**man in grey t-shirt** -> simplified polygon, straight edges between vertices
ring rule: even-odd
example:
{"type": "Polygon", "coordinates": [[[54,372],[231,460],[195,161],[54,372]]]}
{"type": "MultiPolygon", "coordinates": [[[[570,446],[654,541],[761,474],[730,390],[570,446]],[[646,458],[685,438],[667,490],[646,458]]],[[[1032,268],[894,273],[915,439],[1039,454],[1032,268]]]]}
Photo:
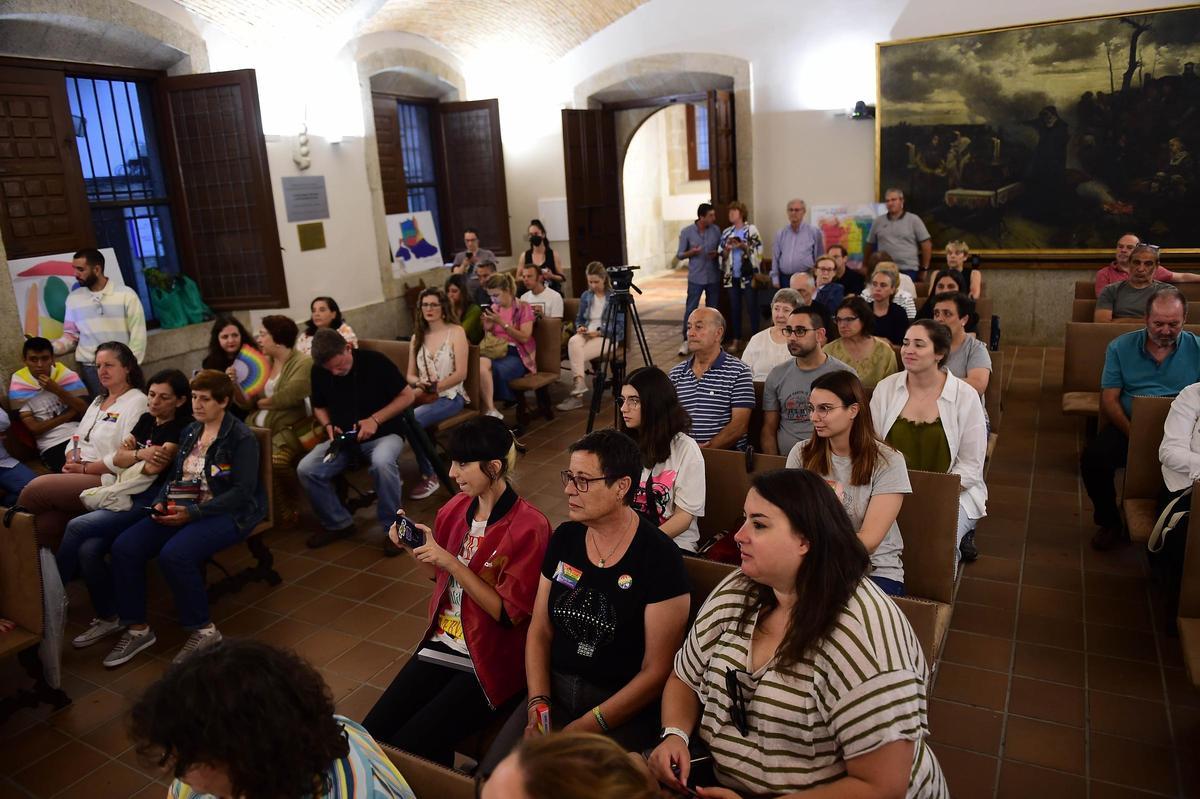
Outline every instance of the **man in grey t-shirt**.
{"type": "Polygon", "coordinates": [[[813,430],[809,412],[809,395],[813,381],[820,376],[833,371],[844,370],[857,374],[850,366],[822,352],[827,338],[822,315],[811,306],[801,306],[794,309],[783,332],[792,358],[772,369],[765,383],[763,401],[764,416],[761,443],[762,451],[767,454],[784,454],[790,452],[795,444],[811,437],[813,430]]]}
{"type": "Polygon", "coordinates": [[[1129,276],[1127,280],[1108,285],[1100,294],[1096,302],[1093,322],[1108,322],[1119,319],[1141,320],[1146,316],[1147,302],[1157,289],[1167,284],[1152,279],[1158,267],[1158,254],[1156,249],[1144,244],[1137,244],[1130,255],[1128,263],[1129,276]]]}
{"type": "Polygon", "coordinates": [[[970,315],[974,312],[969,298],[964,294],[953,292],[945,292],[934,296],[933,319],[945,325],[950,329],[952,337],[951,349],[944,365],[947,371],[971,385],[982,397],[986,391],[991,377],[992,361],[986,345],[975,337],[966,334],[966,327],[970,322],[970,315]]]}
{"type": "Polygon", "coordinates": [[[915,214],[905,211],[903,191],[890,187],[885,194],[886,214],[874,219],[864,249],[864,263],[869,263],[872,252],[886,252],[901,271],[915,281],[923,280],[929,267],[932,251],[931,237],[923,221],[915,214]]]}

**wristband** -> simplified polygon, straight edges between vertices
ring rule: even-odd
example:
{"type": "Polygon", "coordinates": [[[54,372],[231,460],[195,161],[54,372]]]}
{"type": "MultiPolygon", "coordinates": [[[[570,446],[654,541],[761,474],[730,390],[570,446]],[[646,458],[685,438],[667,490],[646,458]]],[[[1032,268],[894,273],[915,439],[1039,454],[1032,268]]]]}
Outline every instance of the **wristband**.
{"type": "Polygon", "coordinates": [[[599,706],[599,704],[592,709],[592,714],[599,725],[602,731],[607,732],[609,731],[609,727],[599,706]]]}
{"type": "Polygon", "coordinates": [[[368,417],[375,422],[378,427],[382,424],[379,420],[375,418],[374,414],[372,414],[368,417]]]}
{"type": "Polygon", "coordinates": [[[537,695],[530,698],[527,704],[527,708],[531,708],[538,703],[544,703],[548,705],[550,704],[550,697],[546,695],[537,695]]]}
{"type": "Polygon", "coordinates": [[[674,735],[679,737],[684,741],[685,745],[690,747],[690,737],[687,732],[679,728],[667,726],[669,727],[664,727],[660,735],[660,740],[664,740],[667,736],[674,735]]]}

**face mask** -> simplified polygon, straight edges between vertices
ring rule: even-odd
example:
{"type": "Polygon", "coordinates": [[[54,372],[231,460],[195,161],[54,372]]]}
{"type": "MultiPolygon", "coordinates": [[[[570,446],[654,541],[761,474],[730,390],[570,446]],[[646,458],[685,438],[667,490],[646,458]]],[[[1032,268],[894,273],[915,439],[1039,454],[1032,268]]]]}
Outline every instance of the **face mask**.
{"type": "Polygon", "coordinates": [[[542,245],[544,240],[542,236],[537,234],[530,236],[530,244],[535,247],[542,245]]]}

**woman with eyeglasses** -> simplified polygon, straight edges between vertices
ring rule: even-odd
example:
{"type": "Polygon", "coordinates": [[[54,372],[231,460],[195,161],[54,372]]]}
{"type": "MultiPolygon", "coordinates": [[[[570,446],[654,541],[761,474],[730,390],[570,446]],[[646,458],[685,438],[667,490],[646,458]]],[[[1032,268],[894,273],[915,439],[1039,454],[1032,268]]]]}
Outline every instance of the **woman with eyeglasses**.
{"type": "MultiPolygon", "coordinates": [[[[465,381],[467,376],[469,343],[462,327],[451,320],[449,300],[441,289],[433,287],[421,291],[418,300],[420,314],[410,342],[406,381],[418,394],[418,404],[414,409],[415,419],[424,427],[431,427],[459,413],[466,403],[465,381]]],[[[410,493],[411,499],[425,499],[438,491],[440,484],[432,465],[420,450],[416,450],[417,461],[422,473],[422,481],[410,493]]]]}
{"type": "Polygon", "coordinates": [[[508,717],[525,689],[525,645],[538,584],[538,574],[550,535],[549,522],[539,510],[516,494],[509,483],[516,456],[514,437],[500,420],[479,416],[453,429],[447,450],[451,460],[450,474],[461,490],[438,511],[433,529],[416,523],[421,545],[401,536],[398,523],[388,532],[392,542],[409,550],[435,585],[428,607],[428,623],[420,645],[363,721],[365,727],[378,739],[450,767],[457,741],[489,726],[496,717],[508,717]]]}
{"type": "Polygon", "coordinates": [[[680,550],[695,553],[699,540],[698,519],[704,515],[706,482],[703,458],[698,444],[690,437],[691,419],[678,400],[674,386],[660,369],[652,366],[637,369],[629,374],[616,400],[620,414],[617,428],[636,440],[642,456],[642,469],[633,504],[635,510],[673,539],[680,550]]]}
{"type": "Polygon", "coordinates": [[[637,444],[623,433],[607,428],[589,434],[569,447],[569,468],[561,473],[571,519],[556,528],[545,554],[526,649],[527,702],[513,713],[485,758],[480,772],[489,775],[520,739],[559,730],[608,734],[629,751],[641,751],[653,743],[659,731],[658,700],[671,667],[671,658],[683,639],[691,597],[680,550],[669,537],[630,508],[643,466],[637,444]]]}
{"type": "Polygon", "coordinates": [[[662,741],[649,758],[650,770],[661,783],[682,789],[691,775],[690,737],[697,734],[710,750],[717,787],[703,789],[701,796],[728,799],[749,795],[790,795],[815,788],[814,796],[905,796],[911,799],[949,799],[949,789],[929,745],[926,688],[929,669],[917,638],[902,611],[868,577],[870,558],[837,496],[823,478],[808,470],[784,469],[755,474],[744,504],[746,521],[735,535],[742,566],[719,584],[701,608],[675,663],[662,697],[662,741]]]}
{"type": "Polygon", "coordinates": [[[895,353],[888,341],[873,335],[876,318],[869,304],[860,297],[848,297],[839,304],[833,318],[839,333],[839,338],[825,345],[825,353],[847,364],[855,370],[867,392],[871,392],[880,380],[898,371],[895,353]]]}
{"type": "Polygon", "coordinates": [[[805,468],[821,476],[834,488],[871,559],[870,578],[886,593],[893,596],[904,596],[903,542],[896,520],[906,494],[912,493],[904,456],[876,437],[867,395],[861,382],[852,373],[841,371],[820,376],[813,382],[808,402],[815,436],[794,446],[787,456],[786,468],[805,468]]]}
{"type": "Polygon", "coordinates": [[[973,561],[978,553],[973,539],[976,522],[986,515],[987,489],[983,473],[988,435],[983,407],[976,389],[943,368],[952,346],[951,332],[944,324],[930,320],[918,320],[906,331],[901,352],[904,371],[886,378],[877,385],[871,400],[871,412],[877,435],[904,455],[908,469],[958,474],[961,478],[956,550],[959,560],[973,561]]]}
{"type": "Polygon", "coordinates": [[[497,273],[488,278],[486,286],[492,305],[481,314],[484,330],[507,344],[506,354],[498,358],[480,357],[480,393],[483,414],[500,419],[504,417],[495,407],[495,399],[512,403],[516,398],[509,386],[509,382],[527,373],[536,371],[536,340],[533,333],[535,315],[532,306],[517,299],[514,279],[509,273],[497,273]]]}
{"type": "Polygon", "coordinates": [[[747,345],[741,356],[741,360],[752,368],[753,381],[764,381],[772,369],[791,358],[783,330],[787,326],[789,317],[794,307],[804,304],[798,292],[787,288],[776,291],[771,303],[772,326],[753,335],[747,345]]]}
{"type": "Polygon", "coordinates": [[[562,294],[562,285],[565,280],[557,253],[551,248],[547,232],[540,219],[531,219],[527,231],[527,238],[531,246],[523,254],[521,262],[524,265],[532,265],[539,269],[547,286],[562,294]]]}
{"type": "Polygon", "coordinates": [[[61,473],[41,475],[25,486],[18,498],[18,505],[36,516],[40,545],[56,550],[70,519],[87,511],[80,498],[81,492],[101,485],[103,476],[115,474],[120,469],[113,463],[121,445],[147,410],[147,395],[143,392],[144,380],[142,370],[130,348],[120,342],[105,342],[98,347],[96,353],[96,369],[102,392],[86,410],[74,437],[68,445],[66,461],[61,473]]]}
{"type": "Polygon", "coordinates": [[[813,268],[816,290],[813,296],[813,302],[820,305],[829,312],[836,308],[841,302],[845,296],[845,289],[840,283],[836,282],[837,270],[836,262],[832,256],[826,255],[818,258],[813,268]]]}

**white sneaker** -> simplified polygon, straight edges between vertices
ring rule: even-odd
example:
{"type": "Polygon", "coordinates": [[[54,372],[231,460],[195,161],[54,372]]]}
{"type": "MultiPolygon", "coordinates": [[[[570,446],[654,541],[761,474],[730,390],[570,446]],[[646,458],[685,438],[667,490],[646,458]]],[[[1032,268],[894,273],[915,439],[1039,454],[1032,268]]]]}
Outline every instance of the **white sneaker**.
{"type": "Polygon", "coordinates": [[[440,489],[440,482],[436,476],[432,475],[423,479],[410,493],[410,498],[416,500],[421,500],[430,497],[440,489]]]}
{"type": "Polygon", "coordinates": [[[686,356],[689,354],[688,345],[685,340],[681,345],[677,352],[677,355],[682,356],[686,356]]]}
{"type": "Polygon", "coordinates": [[[571,395],[556,405],[557,410],[566,411],[577,409],[583,407],[583,402],[579,396],[571,395]]]}
{"type": "Polygon", "coordinates": [[[586,382],[582,380],[576,380],[571,391],[571,396],[579,397],[585,394],[587,390],[586,382]]]}
{"type": "Polygon", "coordinates": [[[109,636],[120,632],[123,628],[118,619],[108,620],[100,618],[93,618],[87,630],[73,639],[71,644],[76,648],[85,648],[109,636]]]}
{"type": "Polygon", "coordinates": [[[116,645],[103,660],[103,666],[110,668],[122,665],[130,660],[138,654],[156,643],[157,639],[152,629],[147,628],[146,632],[138,633],[126,629],[116,645]]]}
{"type": "Polygon", "coordinates": [[[503,414],[498,410],[494,408],[484,411],[484,416],[487,416],[503,420],[503,414]]]}
{"type": "Polygon", "coordinates": [[[191,633],[184,645],[175,657],[172,662],[177,664],[198,653],[217,644],[222,640],[222,635],[214,625],[206,629],[197,630],[191,633]]]}

